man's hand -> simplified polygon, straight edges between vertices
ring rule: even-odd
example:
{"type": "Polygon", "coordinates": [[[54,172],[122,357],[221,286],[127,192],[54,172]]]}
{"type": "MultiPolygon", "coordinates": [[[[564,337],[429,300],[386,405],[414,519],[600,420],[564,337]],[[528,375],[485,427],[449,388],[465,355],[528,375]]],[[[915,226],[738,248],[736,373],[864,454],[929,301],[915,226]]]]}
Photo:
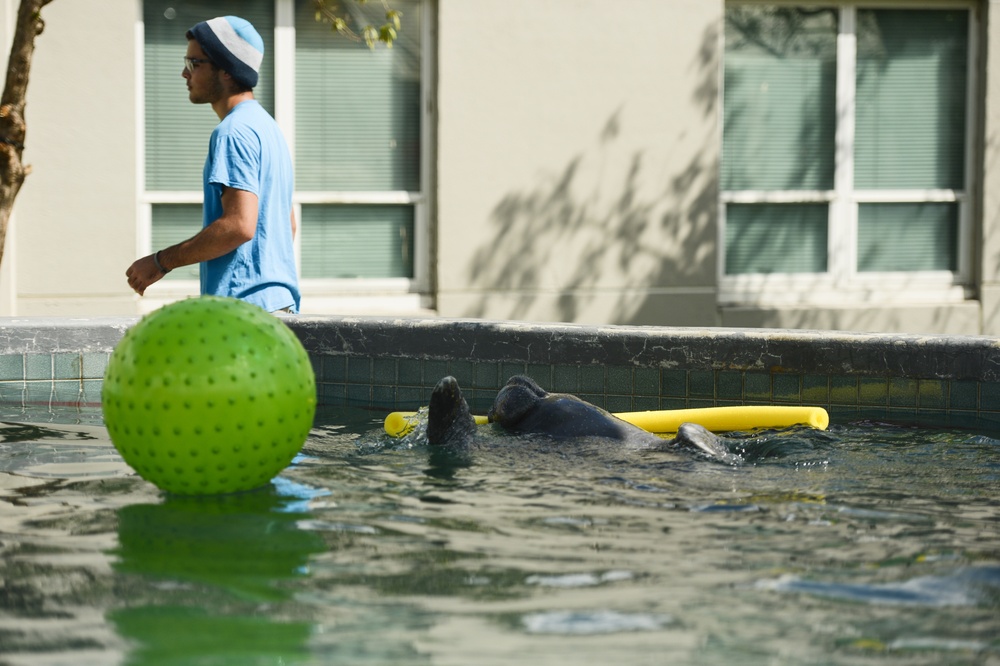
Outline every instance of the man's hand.
{"type": "Polygon", "coordinates": [[[142,296],[146,288],[158,281],[165,275],[157,266],[152,254],[135,261],[127,270],[126,274],[129,286],[138,294],[142,296]]]}
{"type": "MultiPolygon", "coordinates": [[[[231,252],[254,237],[256,231],[258,211],[258,199],[254,193],[234,188],[225,188],[221,196],[223,215],[191,238],[159,251],[159,260],[166,270],[212,260],[231,252]],[[163,263],[165,254],[170,263],[163,263]]],[[[149,255],[134,262],[126,272],[129,286],[141,296],[150,285],[160,280],[165,274],[157,265],[155,255],[149,255]]]]}

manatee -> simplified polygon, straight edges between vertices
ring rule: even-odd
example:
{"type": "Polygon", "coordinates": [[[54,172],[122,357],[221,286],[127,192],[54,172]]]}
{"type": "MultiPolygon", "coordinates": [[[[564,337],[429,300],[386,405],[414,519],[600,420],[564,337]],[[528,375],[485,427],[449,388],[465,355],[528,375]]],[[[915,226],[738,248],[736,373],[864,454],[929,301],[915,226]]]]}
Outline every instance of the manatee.
{"type": "Polygon", "coordinates": [[[540,434],[555,439],[586,437],[597,437],[619,441],[633,446],[647,448],[662,448],[674,446],[694,447],[718,459],[728,460],[731,456],[725,449],[720,438],[701,426],[691,423],[681,424],[674,440],[666,440],[639,428],[574,395],[546,392],[530,377],[519,375],[510,378],[505,386],[500,390],[488,415],[488,419],[510,432],[540,434]]]}
{"type": "MultiPolygon", "coordinates": [[[[557,440],[580,438],[599,438],[618,442],[634,448],[663,448],[680,447],[695,448],[715,458],[728,461],[732,459],[720,438],[697,424],[686,423],[681,425],[675,438],[669,441],[639,428],[590,403],[570,394],[548,393],[528,376],[513,376],[498,393],[488,415],[489,421],[512,433],[540,435],[557,440]]],[[[431,396],[426,439],[433,446],[444,446],[452,448],[467,448],[475,438],[476,426],[456,379],[449,376],[439,381],[431,396]]]]}

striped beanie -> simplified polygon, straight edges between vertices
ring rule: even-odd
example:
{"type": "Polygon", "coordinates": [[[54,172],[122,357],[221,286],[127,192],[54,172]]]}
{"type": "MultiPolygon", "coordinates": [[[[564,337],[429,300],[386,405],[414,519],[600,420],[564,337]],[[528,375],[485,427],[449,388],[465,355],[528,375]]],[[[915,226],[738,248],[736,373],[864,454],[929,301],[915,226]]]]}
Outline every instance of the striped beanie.
{"type": "Polygon", "coordinates": [[[262,38],[249,21],[235,16],[223,16],[198,23],[187,32],[187,38],[196,40],[210,60],[217,66],[227,72],[238,82],[250,88],[257,86],[258,74],[263,58],[264,46],[262,38]]]}

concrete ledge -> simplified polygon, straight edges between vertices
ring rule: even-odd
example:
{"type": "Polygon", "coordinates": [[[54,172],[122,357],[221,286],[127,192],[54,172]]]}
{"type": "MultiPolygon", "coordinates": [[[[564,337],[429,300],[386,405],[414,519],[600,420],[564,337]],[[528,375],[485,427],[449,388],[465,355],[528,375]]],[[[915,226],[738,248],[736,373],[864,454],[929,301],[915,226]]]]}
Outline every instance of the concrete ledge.
{"type": "Polygon", "coordinates": [[[18,318],[0,318],[0,355],[25,354],[110,352],[128,329],[138,321],[139,317],[74,318],[22,317],[18,318]]]}
{"type": "Polygon", "coordinates": [[[358,317],[299,317],[286,320],[311,354],[446,360],[505,361],[552,365],[608,365],[697,370],[722,370],[851,375],[883,377],[1000,381],[1000,339],[980,336],[932,336],[867,334],[795,330],[593,326],[454,319],[397,319],[358,317]]]}

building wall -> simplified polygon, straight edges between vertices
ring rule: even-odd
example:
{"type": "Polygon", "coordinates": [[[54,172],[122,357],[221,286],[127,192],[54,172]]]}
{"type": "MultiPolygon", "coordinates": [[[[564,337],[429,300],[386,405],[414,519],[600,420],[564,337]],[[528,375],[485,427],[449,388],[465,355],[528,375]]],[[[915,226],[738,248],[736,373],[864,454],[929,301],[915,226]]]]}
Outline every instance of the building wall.
{"type": "MultiPolygon", "coordinates": [[[[1000,70],[1000,55],[984,45],[1000,43],[999,0],[984,0],[982,61],[985,89],[982,204],[974,234],[980,241],[981,301],[926,306],[810,308],[721,308],[716,303],[720,137],[721,0],[616,0],[613,6],[593,0],[437,0],[435,199],[432,265],[436,311],[443,316],[591,323],[832,329],[892,332],[970,334],[1000,332],[1000,85],[985,72],[1000,70]]],[[[0,275],[0,315],[96,316],[137,314],[141,306],[124,281],[124,271],[138,254],[137,141],[141,135],[135,34],[141,0],[75,0],[50,3],[42,12],[48,28],[38,39],[29,90],[27,159],[35,168],[19,196],[0,275]]],[[[0,34],[8,39],[18,0],[0,0],[0,34]]]]}
{"type": "Polygon", "coordinates": [[[717,190],[719,41],[723,2],[699,0],[621,0],[613,5],[591,0],[442,0],[439,4],[439,88],[437,305],[441,315],[583,322],[716,324],[714,301],[717,190]],[[681,323],[675,310],[681,302],[685,305],[681,323]]]}
{"type": "MultiPolygon", "coordinates": [[[[624,0],[608,13],[603,3],[553,0],[540,5],[529,0],[440,0],[437,308],[442,315],[594,323],[835,329],[868,331],[973,334],[983,331],[980,301],[890,306],[870,302],[853,307],[723,307],[716,304],[718,228],[718,166],[721,154],[719,79],[724,1],[624,0]],[[572,29],[561,29],[569,16],[574,22],[572,29]]],[[[983,255],[984,273],[994,284],[1000,273],[999,249],[983,255]]],[[[987,202],[986,225],[997,225],[996,208],[987,202]]],[[[987,164],[997,141],[987,141],[987,164]]]]}
{"type": "MultiPolygon", "coordinates": [[[[90,314],[135,314],[136,302],[123,277],[136,252],[136,64],[133,58],[137,3],[133,0],[78,0],[71,2],[54,2],[42,9],[45,31],[37,38],[26,105],[27,139],[23,159],[34,167],[15,202],[15,240],[9,257],[14,270],[3,275],[5,290],[17,294],[12,314],[74,316],[90,314]]],[[[5,21],[16,16],[17,0],[6,0],[5,21]]]]}
{"type": "Polygon", "coordinates": [[[983,225],[977,231],[981,240],[980,273],[983,326],[982,333],[989,335],[1000,335],[1000,78],[996,74],[1000,68],[1000,0],[990,0],[987,4],[985,22],[983,54],[984,65],[982,79],[985,83],[983,134],[983,202],[980,214],[983,225]]]}

